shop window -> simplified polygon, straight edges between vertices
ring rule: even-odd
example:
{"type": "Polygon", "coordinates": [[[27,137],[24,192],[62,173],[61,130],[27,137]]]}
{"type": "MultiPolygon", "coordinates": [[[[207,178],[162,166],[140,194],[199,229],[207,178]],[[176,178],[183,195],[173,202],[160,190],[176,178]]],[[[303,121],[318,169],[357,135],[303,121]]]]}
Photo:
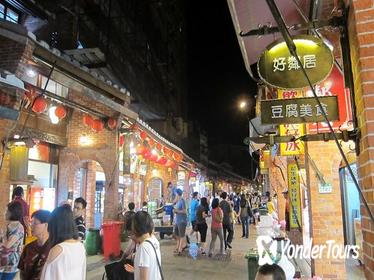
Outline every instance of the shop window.
{"type": "Polygon", "coordinates": [[[18,23],[19,19],[19,13],[15,11],[15,10],[8,7],[1,3],[0,4],[0,18],[14,23],[18,23]]]}
{"type": "Polygon", "coordinates": [[[51,186],[51,164],[32,160],[29,160],[28,169],[28,175],[33,175],[36,179],[38,181],[34,182],[34,185],[39,186],[45,188],[47,188],[51,186]]]}
{"type": "MultiPolygon", "coordinates": [[[[50,79],[47,85],[46,91],[57,95],[63,97],[63,98],[67,98],[68,94],[68,88],[57,82],[51,79],[50,79]]],[[[40,79],[39,77],[38,87],[44,89],[48,79],[46,76],[40,75],[39,74],[40,79]]]]}

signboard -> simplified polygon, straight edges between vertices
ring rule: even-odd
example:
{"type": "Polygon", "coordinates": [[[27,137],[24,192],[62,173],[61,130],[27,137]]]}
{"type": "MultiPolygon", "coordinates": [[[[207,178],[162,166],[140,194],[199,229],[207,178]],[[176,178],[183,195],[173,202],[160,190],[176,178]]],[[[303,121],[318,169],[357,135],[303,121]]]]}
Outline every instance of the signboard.
{"type": "Polygon", "coordinates": [[[285,42],[279,40],[270,44],[262,54],[258,62],[258,72],[261,79],[267,84],[273,87],[287,89],[305,88],[309,85],[302,71],[301,66],[304,68],[313,85],[318,83],[326,78],[331,71],[334,61],[332,52],[326,44],[319,38],[309,35],[301,35],[297,36],[293,36],[293,41],[296,46],[298,56],[302,64],[303,65],[299,65],[298,61],[290,53],[285,42]]]}
{"type": "MultiPolygon", "coordinates": [[[[314,122],[319,122],[324,120],[321,110],[313,96],[309,98],[302,98],[278,100],[267,100],[261,101],[261,120],[262,124],[292,124],[314,122]]],[[[328,117],[331,121],[339,119],[338,111],[337,98],[336,96],[327,96],[319,98],[323,108],[328,117]]]]}
{"type": "MultiPolygon", "coordinates": [[[[304,143],[300,140],[284,143],[280,143],[280,152],[282,156],[288,156],[304,154],[304,143]]],[[[305,134],[304,131],[304,124],[286,124],[284,125],[279,125],[280,136],[294,136],[296,139],[305,134]]],[[[299,90],[278,90],[278,99],[284,99],[301,98],[303,93],[299,90]]]]}
{"type": "MultiPolygon", "coordinates": [[[[280,143],[280,151],[282,156],[288,156],[304,154],[304,145],[303,141],[297,140],[298,141],[294,141],[285,143],[280,143]]],[[[305,134],[304,129],[304,125],[302,124],[287,124],[285,125],[280,125],[280,136],[295,136],[293,137],[298,138],[301,136],[305,134]]]]}
{"type": "Polygon", "coordinates": [[[289,203],[290,207],[290,227],[293,228],[297,228],[302,225],[301,215],[302,217],[301,208],[300,183],[300,180],[298,170],[296,163],[288,164],[287,170],[288,176],[289,203]]]}
{"type": "Polygon", "coordinates": [[[319,183],[319,193],[324,194],[328,193],[332,193],[332,185],[331,183],[327,183],[323,184],[319,183]]]}
{"type": "MultiPolygon", "coordinates": [[[[315,86],[316,94],[319,96],[337,96],[337,99],[339,111],[339,120],[334,121],[330,122],[334,130],[344,129],[348,128],[348,124],[352,119],[352,114],[349,89],[344,89],[344,78],[342,73],[335,65],[329,76],[322,82],[315,86]]],[[[329,132],[328,125],[324,122],[319,123],[313,123],[308,125],[308,129],[309,133],[313,132],[316,133],[329,132]]],[[[307,89],[306,93],[306,97],[313,96],[311,89],[307,89]]]]}

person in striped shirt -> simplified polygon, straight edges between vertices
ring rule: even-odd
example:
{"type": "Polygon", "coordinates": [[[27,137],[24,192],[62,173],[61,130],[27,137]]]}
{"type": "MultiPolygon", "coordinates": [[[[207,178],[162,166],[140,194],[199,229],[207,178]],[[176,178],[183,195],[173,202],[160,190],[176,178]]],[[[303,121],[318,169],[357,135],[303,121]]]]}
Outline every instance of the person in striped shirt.
{"type": "Polygon", "coordinates": [[[74,202],[74,206],[73,210],[75,222],[77,227],[79,238],[81,241],[85,240],[86,230],[85,221],[83,217],[83,215],[87,205],[87,202],[81,197],[77,198],[76,198],[74,202]]]}

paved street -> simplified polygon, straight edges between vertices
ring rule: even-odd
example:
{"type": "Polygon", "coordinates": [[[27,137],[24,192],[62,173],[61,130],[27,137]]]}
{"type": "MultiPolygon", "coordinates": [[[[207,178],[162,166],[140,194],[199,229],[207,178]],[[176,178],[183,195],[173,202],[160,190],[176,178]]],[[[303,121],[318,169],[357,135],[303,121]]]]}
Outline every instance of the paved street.
{"type": "MultiPolygon", "coordinates": [[[[227,256],[226,260],[213,260],[206,257],[195,260],[187,256],[174,256],[173,251],[175,247],[175,241],[171,239],[167,239],[161,240],[162,266],[164,271],[165,279],[183,279],[187,280],[192,279],[197,279],[202,280],[209,279],[213,279],[217,280],[222,279],[232,279],[241,280],[247,279],[247,266],[246,261],[244,258],[245,252],[250,248],[255,246],[255,228],[251,227],[250,239],[241,239],[241,225],[235,225],[235,237],[233,243],[233,247],[231,251],[231,258],[227,256]]],[[[102,279],[102,275],[104,271],[103,263],[101,256],[88,257],[88,270],[87,279],[94,280],[102,279]]],[[[210,236],[208,235],[207,240],[210,241],[210,236]]],[[[216,242],[216,248],[218,248],[218,242],[216,242]]]]}

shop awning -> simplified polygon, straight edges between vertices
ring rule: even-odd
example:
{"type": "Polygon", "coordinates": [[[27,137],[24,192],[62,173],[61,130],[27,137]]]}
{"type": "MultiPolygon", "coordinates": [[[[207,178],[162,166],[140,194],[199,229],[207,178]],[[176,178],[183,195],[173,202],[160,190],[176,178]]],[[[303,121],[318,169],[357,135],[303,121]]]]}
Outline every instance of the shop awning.
{"type": "MultiPolygon", "coordinates": [[[[278,27],[265,0],[227,0],[240,47],[247,71],[251,73],[250,65],[257,62],[261,54],[268,45],[281,37],[280,33],[275,33],[263,35],[255,35],[243,37],[239,35],[241,32],[245,33],[250,31],[261,30],[265,25],[269,28],[274,27],[278,27]]],[[[331,14],[331,12],[334,8],[335,0],[274,0],[292,34],[295,35],[299,33],[292,30],[292,26],[305,23],[305,19],[301,16],[301,12],[308,20],[311,11],[315,11],[314,13],[316,18],[331,14]]],[[[265,33],[270,30],[266,29],[265,33]]]]}

